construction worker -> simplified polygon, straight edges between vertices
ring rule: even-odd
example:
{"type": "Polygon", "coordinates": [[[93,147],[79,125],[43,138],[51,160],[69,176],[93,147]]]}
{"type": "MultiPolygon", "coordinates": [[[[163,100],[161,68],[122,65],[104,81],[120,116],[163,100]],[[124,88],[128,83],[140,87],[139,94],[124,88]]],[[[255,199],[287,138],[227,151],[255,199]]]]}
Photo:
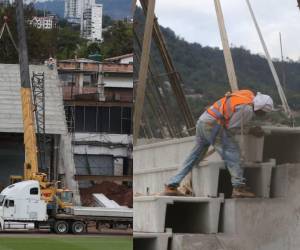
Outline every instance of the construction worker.
{"type": "MultiPolygon", "coordinates": [[[[162,195],[182,195],[182,193],[177,189],[184,178],[192,169],[196,165],[204,158],[210,145],[212,145],[215,149],[222,157],[231,176],[231,180],[233,188],[232,198],[255,197],[253,193],[247,190],[245,179],[243,176],[243,170],[240,164],[240,149],[238,144],[234,138],[234,131],[247,123],[252,119],[254,115],[263,116],[264,114],[273,110],[273,101],[270,96],[264,95],[259,92],[255,95],[251,90],[241,90],[228,93],[224,97],[217,101],[202,114],[199,119],[196,126],[196,144],[190,154],[184,162],[181,170],[176,175],[171,178],[165,186],[165,191],[162,195]]],[[[255,127],[249,132],[257,136],[261,136],[262,131],[260,127],[255,127]]]]}

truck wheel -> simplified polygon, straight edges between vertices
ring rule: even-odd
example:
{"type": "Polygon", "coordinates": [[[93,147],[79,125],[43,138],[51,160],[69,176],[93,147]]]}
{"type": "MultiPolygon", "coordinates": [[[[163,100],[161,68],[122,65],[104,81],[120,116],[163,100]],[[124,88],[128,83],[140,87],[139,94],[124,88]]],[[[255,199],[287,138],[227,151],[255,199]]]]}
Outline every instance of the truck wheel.
{"type": "Polygon", "coordinates": [[[81,221],[76,221],[72,223],[72,233],[75,234],[80,234],[85,232],[86,231],[86,227],[85,223],[84,223],[81,221]]]}
{"type": "Polygon", "coordinates": [[[56,221],[54,225],[54,229],[55,233],[60,234],[64,234],[68,233],[69,227],[68,223],[65,221],[56,221]]]}

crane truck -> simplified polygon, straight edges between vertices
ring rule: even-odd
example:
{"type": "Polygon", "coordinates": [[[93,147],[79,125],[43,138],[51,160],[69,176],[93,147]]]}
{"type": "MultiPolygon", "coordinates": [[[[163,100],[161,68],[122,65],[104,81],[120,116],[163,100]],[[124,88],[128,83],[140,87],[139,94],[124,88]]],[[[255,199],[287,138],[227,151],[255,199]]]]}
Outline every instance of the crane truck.
{"type": "Polygon", "coordinates": [[[57,183],[48,181],[46,174],[39,172],[38,160],[37,153],[38,153],[34,117],[34,106],[32,100],[32,93],[31,89],[27,48],[24,21],[23,4],[22,0],[16,0],[16,10],[17,26],[19,41],[19,55],[21,86],[22,112],[23,116],[24,138],[25,153],[24,174],[23,178],[17,177],[12,177],[13,183],[4,189],[0,194],[0,229],[4,231],[8,229],[38,229],[47,228],[59,234],[70,233],[78,234],[85,232],[90,222],[93,222],[98,227],[103,224],[112,226],[121,225],[128,227],[132,227],[132,220],[133,214],[132,209],[122,208],[113,209],[98,207],[75,207],[72,202],[73,195],[71,191],[67,189],[59,189],[57,183]]]}

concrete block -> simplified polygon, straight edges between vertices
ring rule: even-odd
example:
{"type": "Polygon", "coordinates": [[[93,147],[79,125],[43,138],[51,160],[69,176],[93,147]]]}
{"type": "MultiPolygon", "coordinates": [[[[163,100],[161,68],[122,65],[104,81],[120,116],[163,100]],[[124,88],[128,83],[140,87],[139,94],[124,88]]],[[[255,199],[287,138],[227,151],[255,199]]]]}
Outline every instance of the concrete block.
{"type": "Polygon", "coordinates": [[[275,166],[275,161],[269,161],[271,162],[253,164],[249,163],[244,167],[244,177],[246,178],[246,182],[249,187],[250,187],[251,191],[255,193],[257,197],[265,198],[269,198],[270,197],[270,193],[271,181],[272,170],[275,166]]]}
{"type": "Polygon", "coordinates": [[[266,227],[261,224],[268,224],[268,230],[269,230],[277,226],[279,226],[278,221],[276,218],[276,214],[282,208],[284,212],[285,203],[284,199],[279,198],[273,199],[250,198],[248,199],[242,198],[244,199],[225,199],[222,210],[223,208],[222,214],[220,218],[220,231],[226,234],[236,234],[240,235],[255,234],[255,235],[259,234],[258,230],[262,230],[261,234],[265,234],[262,229],[266,227]],[[274,213],[274,207],[276,207],[276,213],[274,213]]]}
{"type": "Polygon", "coordinates": [[[109,217],[129,218],[131,218],[133,217],[133,213],[132,209],[122,207],[118,208],[113,208],[93,207],[85,207],[73,206],[71,210],[72,214],[80,216],[90,216],[109,217]]]}
{"type": "Polygon", "coordinates": [[[164,184],[168,181],[171,176],[175,175],[179,167],[180,166],[172,166],[174,167],[164,168],[159,168],[151,170],[152,169],[148,170],[138,171],[134,169],[135,174],[134,175],[134,192],[137,193],[147,194],[150,193],[150,194],[162,192],[164,189],[164,184]]]}
{"type": "Polygon", "coordinates": [[[218,231],[219,215],[221,203],[223,202],[223,198],[210,198],[188,197],[151,196],[143,196],[134,198],[134,231],[141,232],[148,232],[161,233],[165,232],[166,228],[170,229],[175,233],[217,233],[218,231]]]}
{"type": "MultiPolygon", "coordinates": [[[[231,183],[230,176],[228,172],[225,168],[225,164],[222,160],[218,162],[203,162],[198,166],[193,169],[193,189],[196,197],[217,197],[219,193],[224,193],[227,198],[231,197],[232,189],[231,183]]],[[[242,165],[244,168],[244,175],[247,181],[247,184],[254,193],[259,197],[266,198],[270,197],[270,190],[272,169],[274,168],[276,163],[272,159],[272,161],[264,163],[246,163],[242,165]]]]}
{"type": "MultiPolygon", "coordinates": [[[[264,198],[269,198],[270,196],[271,179],[272,173],[272,169],[274,169],[276,164],[273,160],[272,161],[260,163],[245,163],[242,165],[244,169],[244,176],[246,179],[246,183],[250,190],[255,193],[257,197],[264,198]]],[[[230,199],[232,191],[231,179],[227,169],[225,169],[225,163],[220,169],[218,193],[224,193],[225,197],[230,199]]]]}
{"type": "Polygon", "coordinates": [[[198,166],[197,166],[193,169],[192,176],[192,180],[193,190],[196,197],[217,197],[218,195],[218,188],[219,176],[220,168],[224,168],[224,163],[221,161],[217,162],[204,162],[198,166]]]}
{"type": "Polygon", "coordinates": [[[134,170],[139,172],[144,170],[148,170],[148,171],[157,169],[168,168],[174,166],[180,166],[186,157],[193,147],[195,138],[193,137],[186,137],[188,138],[174,139],[170,140],[146,145],[139,146],[135,146],[133,151],[134,165],[134,170]]]}
{"type": "Polygon", "coordinates": [[[172,238],[171,245],[171,250],[227,250],[227,248],[225,249],[220,242],[216,236],[216,235],[191,234],[190,234],[174,234],[172,238]]]}
{"type": "Polygon", "coordinates": [[[264,137],[257,137],[250,135],[245,135],[242,137],[241,135],[237,135],[236,138],[239,144],[241,149],[243,150],[245,161],[252,162],[261,162],[264,160],[263,159],[264,137]]]}
{"type": "Polygon", "coordinates": [[[300,155],[298,152],[300,145],[300,127],[283,127],[267,126],[263,128],[265,132],[265,136],[263,152],[263,160],[265,161],[272,158],[276,159],[277,164],[294,163],[300,163],[300,155]]]}
{"type": "Polygon", "coordinates": [[[102,194],[97,193],[93,193],[93,195],[94,199],[98,206],[108,208],[119,208],[121,207],[118,203],[113,200],[108,199],[105,195],[101,193],[102,194]]]}
{"type": "Polygon", "coordinates": [[[173,236],[172,235],[171,233],[146,233],[134,232],[133,235],[133,250],[168,250],[169,243],[169,239],[173,236]]]}
{"type": "Polygon", "coordinates": [[[288,188],[288,174],[289,164],[284,164],[286,165],[279,165],[274,168],[272,174],[271,186],[271,190],[270,197],[274,198],[281,197],[285,197],[287,196],[288,188]]]}

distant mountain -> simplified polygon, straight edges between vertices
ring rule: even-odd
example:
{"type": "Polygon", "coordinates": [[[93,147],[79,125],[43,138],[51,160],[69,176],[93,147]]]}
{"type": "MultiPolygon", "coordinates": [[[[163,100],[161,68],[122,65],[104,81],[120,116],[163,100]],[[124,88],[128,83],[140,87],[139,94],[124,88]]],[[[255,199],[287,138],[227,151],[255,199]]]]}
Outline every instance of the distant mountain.
{"type": "MultiPolygon", "coordinates": [[[[160,27],[165,39],[168,50],[174,62],[175,67],[180,73],[184,83],[184,89],[196,118],[198,117],[206,106],[230,90],[224,59],[223,51],[220,49],[202,45],[197,43],[190,43],[186,41],[169,28],[160,27]]],[[[250,51],[242,47],[235,47],[231,49],[239,86],[241,88],[247,88],[269,94],[274,98],[276,105],[281,103],[276,86],[266,59],[260,55],[251,53],[250,51]]],[[[280,80],[285,79],[282,83],[290,105],[293,110],[300,111],[300,63],[290,60],[284,62],[284,64],[277,60],[274,60],[274,64],[277,70],[280,80]]],[[[154,68],[154,75],[160,76],[163,75],[164,69],[161,65],[161,61],[157,49],[153,45],[152,52],[152,56],[154,68]]],[[[137,9],[136,15],[134,18],[135,30],[142,42],[142,33],[144,26],[144,16],[141,10],[137,9]]],[[[135,51],[139,51],[136,41],[134,43],[135,51]]],[[[166,79],[161,77],[162,81],[166,79]]]]}
{"type": "MultiPolygon", "coordinates": [[[[131,15],[130,11],[131,7],[131,0],[96,0],[97,3],[103,4],[103,14],[109,16],[114,19],[123,19],[130,16],[131,15]]],[[[64,0],[52,0],[54,1],[36,2],[34,6],[38,9],[50,11],[50,12],[59,16],[59,17],[63,17],[64,15],[64,0]]]]}
{"type": "Polygon", "coordinates": [[[123,19],[131,16],[131,1],[133,0],[96,0],[97,3],[103,4],[103,9],[104,15],[107,15],[114,19],[123,19]]]}

